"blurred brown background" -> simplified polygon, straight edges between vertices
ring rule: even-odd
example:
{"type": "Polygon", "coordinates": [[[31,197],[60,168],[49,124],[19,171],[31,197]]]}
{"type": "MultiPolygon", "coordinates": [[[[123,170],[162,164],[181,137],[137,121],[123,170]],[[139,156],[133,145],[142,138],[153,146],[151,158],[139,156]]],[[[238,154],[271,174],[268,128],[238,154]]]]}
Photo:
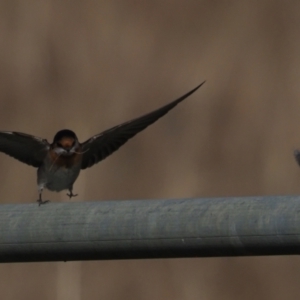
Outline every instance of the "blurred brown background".
{"type": "MultiPolygon", "coordinates": [[[[79,197],[76,201],[120,199],[163,198],[300,194],[300,171],[293,159],[293,149],[300,145],[300,3],[279,1],[129,1],[27,1],[5,0],[0,2],[0,129],[20,131],[44,137],[51,141],[56,131],[65,127],[74,130],[82,141],[105,129],[150,111],[180,96],[206,79],[207,83],[191,97],[96,167],[83,171],[74,188],[79,197]]],[[[175,299],[299,299],[300,258],[296,257],[260,257],[254,258],[193,259],[17,264],[0,265],[0,299],[79,299],[175,299]]],[[[36,170],[4,155],[0,155],[1,203],[33,202],[37,199],[36,170]]],[[[45,196],[54,201],[68,201],[64,191],[58,194],[46,192],[45,196]]]]}

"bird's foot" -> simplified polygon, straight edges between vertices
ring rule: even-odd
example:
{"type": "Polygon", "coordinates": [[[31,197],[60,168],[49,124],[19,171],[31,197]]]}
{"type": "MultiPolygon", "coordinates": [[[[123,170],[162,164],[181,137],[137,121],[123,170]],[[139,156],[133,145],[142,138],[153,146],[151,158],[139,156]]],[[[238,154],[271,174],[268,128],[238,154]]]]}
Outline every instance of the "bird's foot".
{"type": "Polygon", "coordinates": [[[68,195],[71,200],[72,197],[76,197],[78,194],[73,194],[73,193],[71,190],[70,193],[67,193],[67,197],[68,195]]]}
{"type": "Polygon", "coordinates": [[[45,204],[51,201],[49,200],[44,200],[44,202],[41,198],[37,200],[39,206],[43,204],[45,204]]]}

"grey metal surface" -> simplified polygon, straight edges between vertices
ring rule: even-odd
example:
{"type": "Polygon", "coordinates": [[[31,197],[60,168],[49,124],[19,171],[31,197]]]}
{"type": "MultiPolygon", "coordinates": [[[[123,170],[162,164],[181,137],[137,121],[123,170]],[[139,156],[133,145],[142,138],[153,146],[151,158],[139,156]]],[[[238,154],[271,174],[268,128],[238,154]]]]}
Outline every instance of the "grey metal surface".
{"type": "Polygon", "coordinates": [[[81,260],[155,258],[238,256],[300,254],[300,197],[294,196],[269,196],[267,197],[217,198],[203,199],[163,200],[107,201],[64,203],[50,203],[39,207],[38,204],[0,205],[0,262],[60,261],[81,260]]]}

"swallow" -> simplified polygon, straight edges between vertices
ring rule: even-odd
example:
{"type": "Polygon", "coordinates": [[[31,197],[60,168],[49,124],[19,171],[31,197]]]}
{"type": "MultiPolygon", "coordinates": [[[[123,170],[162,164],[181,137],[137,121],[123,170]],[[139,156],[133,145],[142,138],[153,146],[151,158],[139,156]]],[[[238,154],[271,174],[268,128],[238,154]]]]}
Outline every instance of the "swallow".
{"type": "Polygon", "coordinates": [[[19,132],[0,131],[0,151],[24,163],[37,168],[37,181],[39,197],[37,201],[39,205],[49,202],[49,200],[42,200],[42,193],[45,188],[51,191],[59,192],[63,190],[68,190],[67,195],[70,199],[78,195],[73,193],[73,186],[81,170],[88,168],[103,160],[117,150],[131,138],[166,114],[178,104],[191,95],[204,84],[204,81],[194,89],[177,99],[158,109],[140,117],[111,128],[93,136],[84,142],[80,143],[75,133],[68,129],[58,131],[54,137],[53,142],[49,143],[46,139],[19,132]]]}
{"type": "Polygon", "coordinates": [[[296,160],[296,161],[300,167],[300,150],[294,150],[294,156],[296,160]]]}

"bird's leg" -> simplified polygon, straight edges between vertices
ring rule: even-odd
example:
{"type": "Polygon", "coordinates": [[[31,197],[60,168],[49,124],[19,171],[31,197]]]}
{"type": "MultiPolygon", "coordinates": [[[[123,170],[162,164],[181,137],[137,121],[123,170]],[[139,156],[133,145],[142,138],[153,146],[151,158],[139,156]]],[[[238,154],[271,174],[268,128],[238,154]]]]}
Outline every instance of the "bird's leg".
{"type": "Polygon", "coordinates": [[[40,205],[48,203],[50,200],[44,200],[43,202],[42,197],[42,193],[43,189],[41,189],[43,188],[39,189],[39,199],[37,201],[39,205],[40,207],[40,205]]]}
{"type": "Polygon", "coordinates": [[[69,192],[71,193],[67,193],[67,197],[68,195],[70,199],[73,197],[75,197],[79,194],[73,194],[72,189],[73,191],[73,187],[71,187],[70,189],[69,187],[69,192]]]}

